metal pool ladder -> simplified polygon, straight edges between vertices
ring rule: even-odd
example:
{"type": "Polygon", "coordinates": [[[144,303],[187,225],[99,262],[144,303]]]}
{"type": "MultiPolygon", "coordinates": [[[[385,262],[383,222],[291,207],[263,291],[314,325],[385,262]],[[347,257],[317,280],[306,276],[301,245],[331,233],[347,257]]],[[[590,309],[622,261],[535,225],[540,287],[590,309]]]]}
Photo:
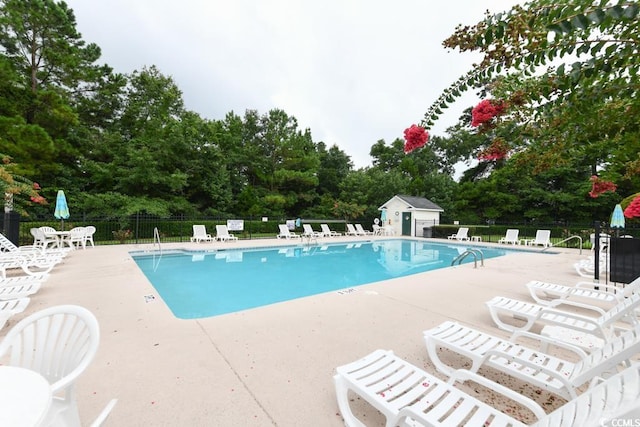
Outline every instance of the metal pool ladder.
{"type": "Polygon", "coordinates": [[[459,266],[465,258],[470,255],[473,255],[474,259],[474,268],[478,268],[477,267],[478,256],[481,262],[481,266],[484,266],[484,259],[482,251],[475,249],[468,248],[466,251],[459,255],[452,261],[451,266],[454,266],[457,262],[459,266]]]}
{"type": "Polygon", "coordinates": [[[154,251],[155,249],[157,244],[160,254],[162,254],[162,250],[161,246],[160,237],[159,231],[157,227],[154,227],[153,247],[154,251]]]}

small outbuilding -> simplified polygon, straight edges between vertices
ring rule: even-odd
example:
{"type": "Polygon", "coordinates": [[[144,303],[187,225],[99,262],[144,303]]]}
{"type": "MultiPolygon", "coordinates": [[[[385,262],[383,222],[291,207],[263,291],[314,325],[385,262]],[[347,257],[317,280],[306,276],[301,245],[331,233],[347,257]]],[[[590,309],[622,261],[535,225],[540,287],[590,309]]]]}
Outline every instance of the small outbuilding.
{"type": "Polygon", "coordinates": [[[431,227],[440,223],[440,214],[445,211],[427,198],[403,195],[396,195],[380,207],[381,214],[382,226],[391,227],[396,235],[410,236],[431,237],[431,227]]]}

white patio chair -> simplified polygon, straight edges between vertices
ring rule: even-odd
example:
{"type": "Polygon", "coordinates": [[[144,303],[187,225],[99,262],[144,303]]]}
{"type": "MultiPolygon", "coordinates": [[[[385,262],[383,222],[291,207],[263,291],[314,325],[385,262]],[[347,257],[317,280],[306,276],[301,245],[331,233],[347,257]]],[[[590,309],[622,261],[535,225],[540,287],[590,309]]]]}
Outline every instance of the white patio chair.
{"type": "Polygon", "coordinates": [[[468,235],[469,228],[467,227],[460,227],[457,232],[456,234],[453,234],[447,237],[450,240],[466,241],[470,239],[468,235]]]}
{"type": "Polygon", "coordinates": [[[193,230],[193,235],[190,239],[191,242],[205,242],[209,241],[209,242],[213,241],[213,239],[211,235],[207,233],[205,225],[194,225],[192,226],[193,230]]]}
{"type": "Polygon", "coordinates": [[[350,236],[358,236],[359,234],[356,230],[353,224],[346,224],[347,229],[345,233],[345,235],[350,236]]]}
{"type": "Polygon", "coordinates": [[[227,226],[223,224],[224,225],[216,225],[216,235],[215,240],[226,241],[233,240],[237,241],[239,239],[234,235],[229,233],[227,226]]]}
{"type": "Polygon", "coordinates": [[[539,404],[523,395],[469,371],[456,370],[448,384],[396,356],[391,351],[377,350],[362,359],[338,368],[334,380],[338,405],[346,426],[361,427],[365,425],[351,412],[349,391],[352,391],[374,407],[386,417],[386,426],[484,426],[488,425],[521,427],[526,426],[523,422],[498,410],[489,404],[455,387],[453,382],[470,380],[501,394],[529,409],[539,420],[530,426],[571,426],[592,427],[606,425],[613,419],[620,420],[636,416],[640,400],[640,364],[634,365],[600,383],[547,415],[539,404]]]}
{"type": "Polygon", "coordinates": [[[578,282],[575,286],[571,286],[539,281],[530,281],[525,285],[533,298],[539,305],[554,306],[561,304],[563,300],[571,300],[575,298],[609,306],[613,305],[633,293],[640,292],[640,277],[625,286],[618,286],[607,284],[601,284],[590,282],[578,282]]]}
{"type": "Polygon", "coordinates": [[[303,224],[303,232],[302,236],[309,238],[315,238],[322,237],[322,233],[317,232],[313,230],[312,226],[309,224],[303,224]]]}
{"type": "Polygon", "coordinates": [[[504,297],[496,297],[486,303],[492,318],[499,328],[510,332],[521,331],[529,331],[535,323],[544,324],[541,334],[581,347],[586,351],[592,351],[615,337],[621,326],[618,322],[625,322],[629,325],[635,325],[639,323],[635,312],[640,306],[640,294],[635,293],[621,300],[606,311],[599,307],[571,301],[563,301],[562,304],[594,311],[601,315],[594,317],[558,309],[558,306],[548,307],[504,297]],[[503,321],[502,317],[510,317],[526,321],[524,326],[517,326],[503,321]]]}
{"type": "Polygon", "coordinates": [[[86,250],[86,227],[73,227],[69,232],[68,242],[71,247],[75,249],[79,249],[81,247],[86,250]]]}
{"type": "Polygon", "coordinates": [[[519,238],[519,230],[517,229],[508,229],[506,232],[505,236],[499,239],[497,243],[511,244],[516,245],[520,243],[519,238]]]}
{"type": "Polygon", "coordinates": [[[96,227],[94,226],[87,226],[85,230],[85,245],[84,243],[85,249],[87,244],[91,244],[91,247],[95,247],[94,240],[94,235],[96,231],[96,227]]]}
{"type": "Polygon", "coordinates": [[[33,281],[20,284],[14,285],[5,286],[0,284],[0,300],[9,300],[22,298],[30,295],[35,293],[39,290],[41,286],[41,282],[37,281],[33,281]]]}
{"type": "Polygon", "coordinates": [[[363,236],[368,235],[373,235],[373,232],[368,230],[365,230],[361,224],[355,224],[355,227],[358,234],[363,236]]]}
{"type": "Polygon", "coordinates": [[[28,305],[30,300],[27,296],[22,298],[14,299],[3,301],[0,300],[0,331],[9,319],[14,315],[23,312],[28,305]]]}
{"type": "Polygon", "coordinates": [[[324,236],[329,237],[335,237],[342,236],[342,233],[341,233],[331,230],[327,224],[321,224],[321,229],[324,236]]]}
{"type": "Polygon", "coordinates": [[[46,417],[48,425],[80,426],[80,420],[77,406],[75,384],[78,378],[90,364],[96,354],[99,343],[99,326],[96,318],[90,311],[82,307],[71,305],[63,305],[48,308],[37,312],[21,320],[9,331],[0,344],[0,360],[7,365],[30,369],[39,373],[50,382],[53,396],[51,407],[46,417]]]}
{"type": "Polygon", "coordinates": [[[552,246],[550,239],[551,230],[537,230],[535,238],[530,240],[526,240],[526,244],[530,246],[540,246],[547,247],[552,246]]]}
{"type": "Polygon", "coordinates": [[[297,238],[301,238],[301,236],[296,234],[295,232],[291,232],[286,224],[279,224],[279,233],[277,236],[278,239],[284,238],[286,239],[297,238]]]}
{"type": "Polygon", "coordinates": [[[448,365],[439,357],[439,349],[445,349],[470,359],[472,363],[471,371],[476,372],[483,366],[492,368],[558,395],[568,400],[577,397],[579,387],[592,383],[593,379],[617,372],[617,368],[623,364],[629,365],[630,359],[640,352],[640,325],[611,340],[602,347],[595,350],[589,354],[574,346],[560,344],[555,340],[528,332],[519,332],[509,339],[500,338],[448,320],[440,325],[423,333],[429,357],[439,371],[447,375],[452,375],[455,369],[448,365]],[[573,352],[578,361],[574,361],[516,343],[520,337],[543,343],[543,347],[554,345],[573,352]]]}

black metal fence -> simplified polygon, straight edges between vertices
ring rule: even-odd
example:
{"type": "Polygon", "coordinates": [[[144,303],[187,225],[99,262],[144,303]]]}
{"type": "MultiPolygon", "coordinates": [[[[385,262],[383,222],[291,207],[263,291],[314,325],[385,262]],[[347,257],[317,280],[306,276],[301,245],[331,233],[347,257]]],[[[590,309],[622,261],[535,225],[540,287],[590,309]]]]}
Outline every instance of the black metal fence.
{"type": "MultiPolygon", "coordinates": [[[[211,235],[215,236],[215,226],[220,224],[241,226],[241,229],[230,228],[230,232],[240,239],[274,238],[278,233],[278,225],[297,219],[273,218],[235,218],[231,220],[220,217],[187,217],[183,216],[164,218],[143,214],[136,214],[127,218],[111,219],[100,218],[90,219],[77,219],[72,217],[64,221],[53,219],[12,218],[10,225],[18,230],[18,240],[21,245],[32,244],[34,239],[29,229],[44,226],[51,226],[59,230],[69,230],[74,227],[91,225],[96,227],[94,242],[100,245],[126,243],[152,243],[154,236],[154,231],[157,227],[162,242],[182,242],[189,241],[193,234],[193,224],[203,224],[211,235]]],[[[311,224],[315,231],[319,231],[321,223],[329,224],[332,230],[343,233],[346,229],[344,220],[321,219],[301,219],[300,223],[311,224]]],[[[6,214],[1,226],[4,231],[7,218],[6,214]]]]}

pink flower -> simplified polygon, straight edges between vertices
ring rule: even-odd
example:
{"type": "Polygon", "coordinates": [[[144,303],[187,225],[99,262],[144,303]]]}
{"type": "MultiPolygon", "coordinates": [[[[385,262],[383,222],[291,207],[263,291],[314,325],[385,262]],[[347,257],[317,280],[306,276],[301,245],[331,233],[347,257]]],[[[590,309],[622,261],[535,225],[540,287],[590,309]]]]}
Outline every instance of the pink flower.
{"type": "Polygon", "coordinates": [[[36,182],[34,182],[33,185],[33,189],[35,190],[39,190],[41,189],[40,185],[36,182]]]}
{"type": "Polygon", "coordinates": [[[424,146],[428,140],[429,136],[428,132],[422,127],[414,124],[408,128],[404,130],[405,142],[404,149],[405,155],[419,148],[424,146]]]}
{"type": "Polygon", "coordinates": [[[506,104],[502,101],[497,101],[493,100],[485,99],[472,109],[472,121],[471,126],[476,127],[480,126],[492,120],[493,118],[503,114],[506,109],[506,104]]]}
{"type": "Polygon", "coordinates": [[[617,188],[616,184],[610,181],[601,180],[598,176],[594,175],[589,179],[592,183],[592,189],[588,194],[593,198],[597,198],[602,194],[608,191],[615,192],[617,188]]]}
{"type": "Polygon", "coordinates": [[[633,218],[640,217],[640,196],[636,196],[631,202],[624,211],[624,216],[627,218],[633,218]]]}

